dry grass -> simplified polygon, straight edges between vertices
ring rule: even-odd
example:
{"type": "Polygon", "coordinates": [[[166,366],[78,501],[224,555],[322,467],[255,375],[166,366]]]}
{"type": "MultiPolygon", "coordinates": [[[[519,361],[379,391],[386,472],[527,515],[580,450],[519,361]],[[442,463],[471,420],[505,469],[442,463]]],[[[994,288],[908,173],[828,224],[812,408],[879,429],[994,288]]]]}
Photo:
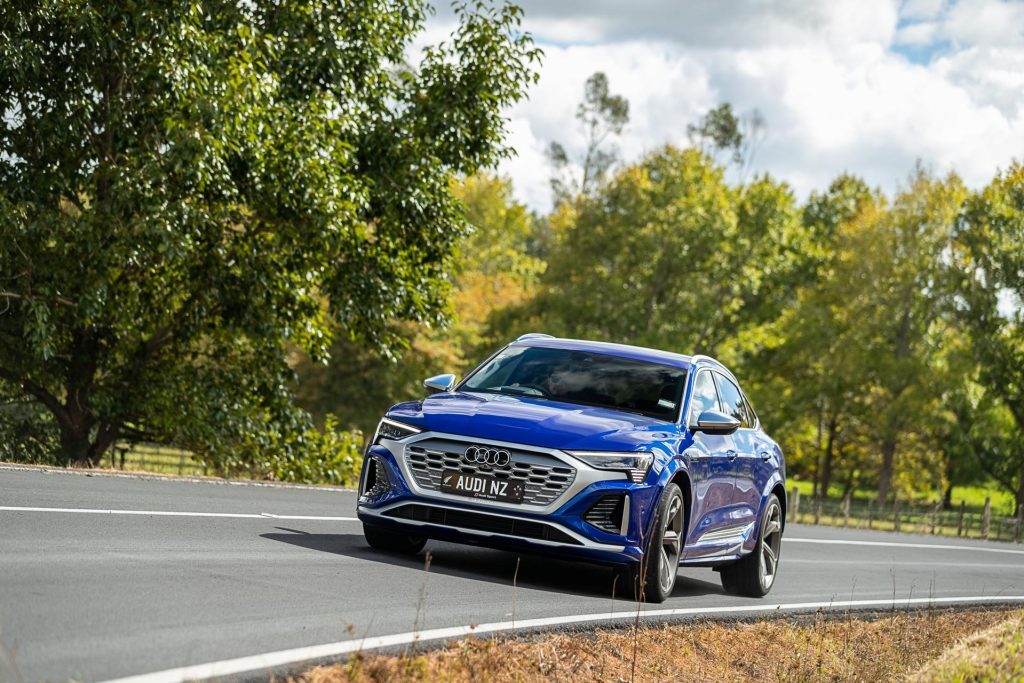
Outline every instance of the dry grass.
{"type": "Polygon", "coordinates": [[[668,626],[615,629],[522,638],[464,639],[421,654],[356,656],[341,664],[316,668],[290,680],[294,683],[321,683],[405,681],[497,682],[568,681],[875,681],[901,679],[970,634],[1006,619],[1011,613],[1004,610],[963,612],[942,611],[880,615],[876,618],[811,618],[728,623],[704,622],[668,626]],[[638,656],[634,670],[632,655],[635,637],[639,639],[638,656]]]}
{"type": "Polygon", "coordinates": [[[1017,612],[1008,619],[991,628],[968,637],[925,666],[908,680],[914,683],[923,683],[927,681],[957,682],[974,681],[1024,681],[1024,612],[1017,612]]]}

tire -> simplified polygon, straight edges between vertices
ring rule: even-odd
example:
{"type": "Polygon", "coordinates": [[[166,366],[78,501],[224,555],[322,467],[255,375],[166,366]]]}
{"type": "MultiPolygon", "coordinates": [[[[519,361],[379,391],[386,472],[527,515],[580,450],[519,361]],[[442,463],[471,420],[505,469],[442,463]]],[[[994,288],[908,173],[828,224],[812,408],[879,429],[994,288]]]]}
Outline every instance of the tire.
{"type": "Polygon", "coordinates": [[[770,591],[777,575],[782,536],[782,508],[778,499],[773,493],[767,500],[760,524],[758,539],[753,552],[733,564],[723,567],[720,572],[723,588],[730,594],[752,597],[763,597],[770,591]]]}
{"type": "Polygon", "coordinates": [[[685,522],[686,518],[685,503],[679,486],[673,483],[667,486],[658,507],[656,521],[641,562],[623,567],[618,570],[618,589],[634,600],[655,603],[660,603],[670,596],[674,588],[685,535],[685,522]]]}
{"type": "Polygon", "coordinates": [[[363,524],[363,531],[366,540],[371,547],[377,550],[406,555],[415,555],[422,550],[426,542],[426,537],[387,529],[373,525],[363,524]]]}

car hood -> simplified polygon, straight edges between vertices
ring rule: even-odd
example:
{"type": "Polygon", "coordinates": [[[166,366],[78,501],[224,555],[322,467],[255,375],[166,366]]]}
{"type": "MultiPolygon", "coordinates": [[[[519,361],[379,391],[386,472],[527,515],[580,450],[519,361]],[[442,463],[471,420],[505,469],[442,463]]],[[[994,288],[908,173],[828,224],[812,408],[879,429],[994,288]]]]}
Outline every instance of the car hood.
{"type": "Polygon", "coordinates": [[[454,392],[433,395],[421,401],[398,404],[388,411],[388,417],[431,431],[559,449],[634,450],[649,444],[678,436],[678,427],[674,424],[636,414],[532,398],[483,393],[454,392]]]}

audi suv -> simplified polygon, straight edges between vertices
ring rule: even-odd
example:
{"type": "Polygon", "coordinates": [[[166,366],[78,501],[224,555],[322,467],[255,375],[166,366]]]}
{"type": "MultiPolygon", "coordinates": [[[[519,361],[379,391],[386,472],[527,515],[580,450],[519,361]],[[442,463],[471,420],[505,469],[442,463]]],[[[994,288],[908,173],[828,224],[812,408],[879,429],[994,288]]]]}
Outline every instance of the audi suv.
{"type": "Polygon", "coordinates": [[[396,404],[386,412],[364,454],[357,508],[367,542],[375,549],[412,555],[420,552],[429,538],[611,565],[618,571],[617,590],[636,598],[659,603],[672,593],[680,565],[715,568],[727,592],[757,597],[767,594],[775,581],[786,518],[785,470],[782,450],[767,434],[733,374],[722,364],[704,355],[689,356],[645,348],[527,334],[498,351],[458,383],[454,375],[439,375],[423,382],[429,394],[423,400],[396,404]]]}

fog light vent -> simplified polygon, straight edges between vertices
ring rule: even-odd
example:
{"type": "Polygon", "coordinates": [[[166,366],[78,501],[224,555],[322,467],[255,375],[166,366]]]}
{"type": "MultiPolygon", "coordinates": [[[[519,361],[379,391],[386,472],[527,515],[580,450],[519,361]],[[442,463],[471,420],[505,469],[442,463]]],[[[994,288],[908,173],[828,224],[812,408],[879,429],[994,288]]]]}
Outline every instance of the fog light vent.
{"type": "Polygon", "coordinates": [[[392,487],[386,473],[386,469],[381,461],[375,456],[370,456],[366,461],[365,466],[367,469],[364,480],[364,498],[375,498],[387,492],[392,487]]]}
{"type": "Polygon", "coordinates": [[[584,518],[587,522],[600,529],[609,533],[620,534],[622,528],[624,501],[624,495],[608,495],[601,498],[585,513],[584,518]]]}

